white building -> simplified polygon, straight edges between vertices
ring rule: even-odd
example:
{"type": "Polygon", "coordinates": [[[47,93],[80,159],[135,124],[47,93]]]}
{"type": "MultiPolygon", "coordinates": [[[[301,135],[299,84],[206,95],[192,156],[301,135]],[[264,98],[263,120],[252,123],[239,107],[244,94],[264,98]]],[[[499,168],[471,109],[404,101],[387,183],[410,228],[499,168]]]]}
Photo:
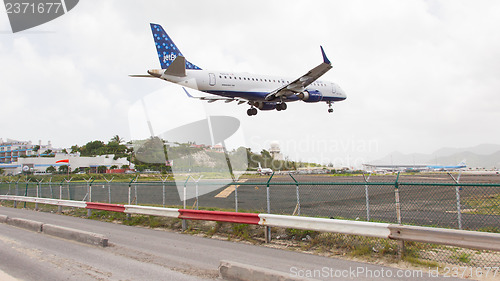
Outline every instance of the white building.
{"type": "Polygon", "coordinates": [[[269,153],[270,153],[274,160],[284,160],[284,158],[280,151],[280,147],[278,142],[277,141],[273,141],[272,143],[271,141],[270,148],[269,153]]]}
{"type": "Polygon", "coordinates": [[[48,167],[52,166],[57,169],[61,166],[69,165],[71,172],[78,168],[82,170],[86,168],[90,168],[92,173],[96,171],[97,167],[102,166],[109,168],[112,166],[116,166],[120,168],[124,165],[129,165],[127,158],[120,158],[114,161],[114,155],[104,155],[92,157],[81,157],[75,154],[58,154],[54,157],[35,157],[19,158],[17,162],[11,163],[0,163],[0,168],[4,169],[6,174],[12,174],[14,175],[23,171],[40,172],[45,172],[48,167]]]}

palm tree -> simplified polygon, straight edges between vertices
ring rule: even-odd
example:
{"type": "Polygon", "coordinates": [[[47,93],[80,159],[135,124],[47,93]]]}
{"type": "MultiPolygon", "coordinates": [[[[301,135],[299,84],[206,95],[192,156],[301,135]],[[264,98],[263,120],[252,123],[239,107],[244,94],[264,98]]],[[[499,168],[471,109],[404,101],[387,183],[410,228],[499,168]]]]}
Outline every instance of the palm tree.
{"type": "Polygon", "coordinates": [[[115,142],[119,144],[123,142],[125,140],[121,138],[120,139],[119,135],[116,135],[112,138],[111,138],[110,142],[115,142]]]}

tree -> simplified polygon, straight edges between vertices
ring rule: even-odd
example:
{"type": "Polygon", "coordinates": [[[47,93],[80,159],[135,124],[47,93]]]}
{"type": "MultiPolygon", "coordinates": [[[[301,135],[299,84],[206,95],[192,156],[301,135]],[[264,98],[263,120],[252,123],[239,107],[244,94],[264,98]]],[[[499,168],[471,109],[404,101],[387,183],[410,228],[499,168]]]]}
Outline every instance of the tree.
{"type": "Polygon", "coordinates": [[[67,150],[65,149],[64,148],[61,152],[65,154],[69,154],[67,150]]]}
{"type": "Polygon", "coordinates": [[[80,147],[78,145],[74,145],[72,146],[71,147],[71,153],[76,153],[80,151],[80,147]]]}
{"type": "Polygon", "coordinates": [[[110,168],[111,170],[114,169],[118,169],[118,166],[116,165],[112,165],[110,168]]]}
{"type": "Polygon", "coordinates": [[[124,142],[124,139],[120,138],[119,135],[116,135],[112,138],[111,138],[110,142],[114,142],[118,144],[122,144],[120,143],[124,142]]]}
{"type": "Polygon", "coordinates": [[[100,173],[106,173],[107,167],[105,166],[100,166],[97,168],[97,172],[100,173]]]}
{"type": "Polygon", "coordinates": [[[57,171],[55,167],[53,166],[49,166],[48,168],[47,166],[46,172],[49,173],[55,173],[57,171]]]}
{"type": "Polygon", "coordinates": [[[5,171],[4,168],[0,168],[0,174],[1,176],[4,172],[5,171]]]}
{"type": "Polygon", "coordinates": [[[39,151],[40,147],[40,145],[36,145],[33,147],[33,151],[36,153],[39,151]]]}
{"type": "Polygon", "coordinates": [[[68,167],[67,165],[63,165],[59,167],[58,170],[59,173],[64,174],[68,173],[68,167]]]}

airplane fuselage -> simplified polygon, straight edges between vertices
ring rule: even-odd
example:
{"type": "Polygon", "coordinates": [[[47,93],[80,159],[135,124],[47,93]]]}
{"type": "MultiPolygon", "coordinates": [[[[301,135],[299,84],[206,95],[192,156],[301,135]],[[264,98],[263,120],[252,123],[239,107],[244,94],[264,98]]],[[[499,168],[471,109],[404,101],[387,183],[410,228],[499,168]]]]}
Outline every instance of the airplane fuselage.
{"type": "MultiPolygon", "coordinates": [[[[253,74],[203,70],[186,70],[186,77],[180,77],[165,74],[165,70],[158,69],[147,71],[152,75],[161,79],[186,87],[208,93],[231,98],[235,97],[253,101],[271,102],[282,101],[288,101],[286,102],[301,100],[298,95],[283,96],[279,99],[273,100],[265,100],[266,96],[276,88],[289,84],[293,79],[283,77],[253,74]]],[[[321,99],[303,100],[306,102],[317,102],[321,101],[328,102],[342,101],[346,98],[345,93],[337,84],[322,80],[317,80],[304,89],[304,91],[317,91],[321,93],[321,99]]]]}

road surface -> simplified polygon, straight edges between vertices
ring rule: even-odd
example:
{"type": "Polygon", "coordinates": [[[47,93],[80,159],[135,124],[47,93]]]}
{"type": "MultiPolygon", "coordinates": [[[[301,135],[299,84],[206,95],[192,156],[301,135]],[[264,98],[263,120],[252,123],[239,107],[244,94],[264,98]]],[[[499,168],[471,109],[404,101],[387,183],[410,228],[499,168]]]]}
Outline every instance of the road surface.
{"type": "MultiPolygon", "coordinates": [[[[358,274],[360,270],[372,272],[372,277],[366,274],[356,275],[356,280],[387,280],[387,273],[392,274],[390,280],[428,280],[428,273],[415,277],[397,277],[398,274],[413,274],[388,267],[319,256],[253,245],[193,236],[171,232],[122,225],[29,210],[0,207],[0,214],[18,218],[23,218],[103,234],[109,238],[110,247],[102,248],[61,239],[0,223],[0,272],[22,280],[212,280],[218,278],[218,267],[221,260],[228,260],[275,270],[294,276],[298,276],[322,270],[323,274],[316,279],[331,280],[334,274],[340,274],[349,272],[358,274]],[[373,274],[385,273],[385,277],[374,278],[373,274]]],[[[432,280],[450,280],[450,278],[432,278],[432,280]]]]}

